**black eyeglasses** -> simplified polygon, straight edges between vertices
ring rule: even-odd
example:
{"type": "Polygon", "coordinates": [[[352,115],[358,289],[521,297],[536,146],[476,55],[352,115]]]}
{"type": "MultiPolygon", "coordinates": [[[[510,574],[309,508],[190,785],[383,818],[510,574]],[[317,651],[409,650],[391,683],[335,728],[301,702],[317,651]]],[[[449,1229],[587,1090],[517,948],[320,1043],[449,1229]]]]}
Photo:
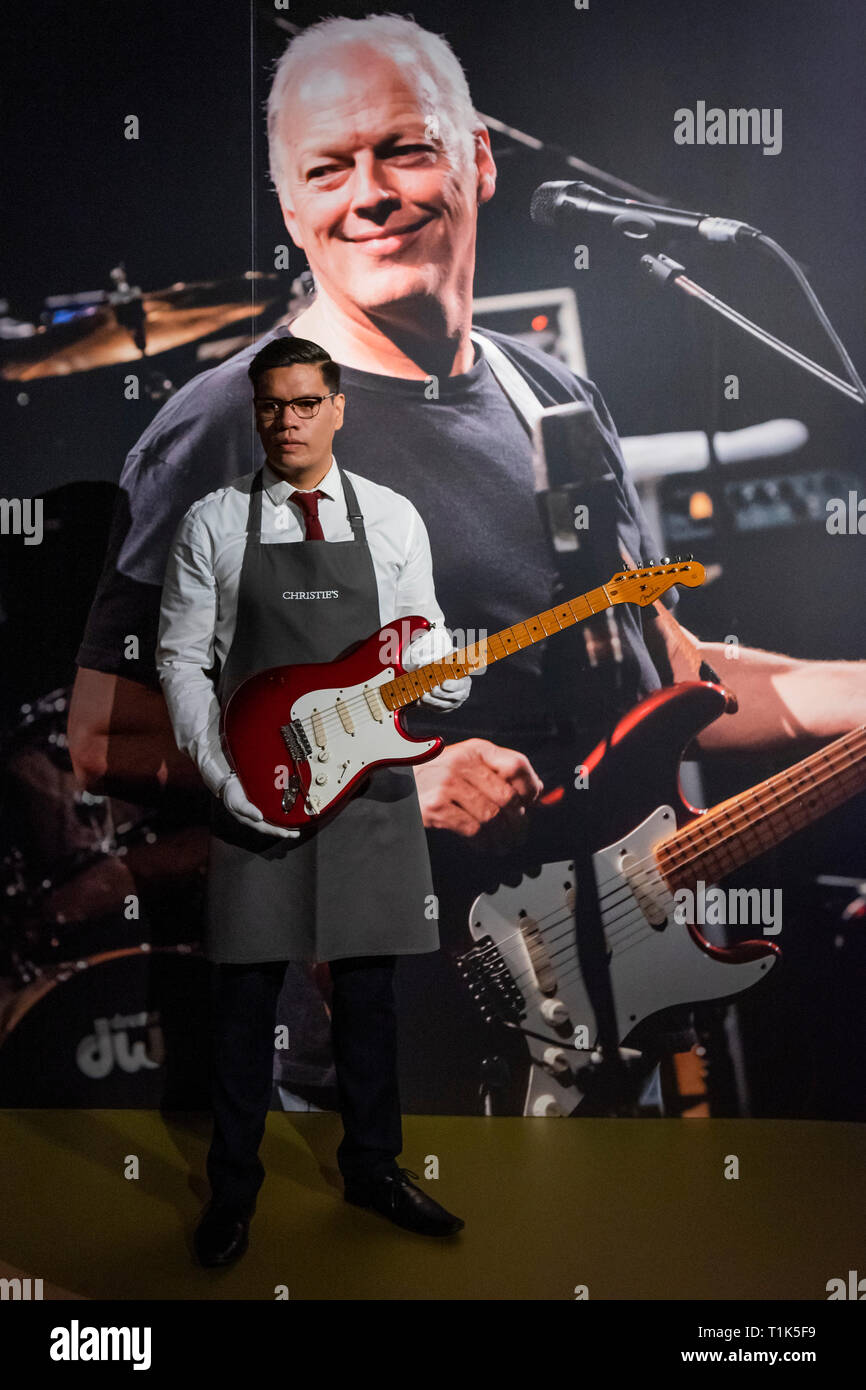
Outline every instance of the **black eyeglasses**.
{"type": "Polygon", "coordinates": [[[254,397],[255,410],[263,419],[272,421],[281,417],[284,408],[289,407],[299,418],[306,419],[313,418],[318,414],[322,401],[336,396],[338,392],[332,392],[322,396],[307,396],[286,400],[254,397]]]}

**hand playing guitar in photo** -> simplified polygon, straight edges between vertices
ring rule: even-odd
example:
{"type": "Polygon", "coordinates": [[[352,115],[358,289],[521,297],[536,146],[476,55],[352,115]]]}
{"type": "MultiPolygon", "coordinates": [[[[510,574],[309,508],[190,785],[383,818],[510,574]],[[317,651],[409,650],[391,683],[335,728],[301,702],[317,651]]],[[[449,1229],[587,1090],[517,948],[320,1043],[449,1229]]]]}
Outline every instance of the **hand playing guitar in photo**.
{"type": "Polygon", "coordinates": [[[527,811],[538,799],[545,787],[527,756],[517,750],[501,747],[486,739],[474,738],[445,747],[433,761],[416,766],[415,775],[424,823],[428,828],[449,831],[475,842],[480,849],[504,854],[525,839],[527,811]]]}

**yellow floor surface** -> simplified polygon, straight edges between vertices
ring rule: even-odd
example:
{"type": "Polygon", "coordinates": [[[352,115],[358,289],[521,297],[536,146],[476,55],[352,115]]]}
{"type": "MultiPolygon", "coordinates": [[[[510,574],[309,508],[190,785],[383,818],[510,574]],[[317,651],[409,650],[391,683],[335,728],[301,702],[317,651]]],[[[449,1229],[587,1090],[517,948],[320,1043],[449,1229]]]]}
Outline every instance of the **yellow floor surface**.
{"type": "Polygon", "coordinates": [[[458,1237],[439,1241],[401,1231],[378,1215],[346,1205],[334,1156],[342,1129],[337,1114],[270,1112],[261,1154],[267,1171],[246,1257],[228,1271],[204,1271],[193,1262],[190,1241],[207,1189],[204,1164],[211,1129],[208,1115],[111,1110],[86,1111],[0,1110],[0,1265],[3,1271],[44,1280],[45,1298],[273,1300],[280,1285],[299,1300],[574,1300],[576,1286],[586,1286],[590,1299],[826,1299],[826,1282],[856,1269],[866,1276],[865,1126],[838,1123],[734,1120],[591,1120],[405,1116],[402,1164],[422,1175],[435,1157],[440,1177],[418,1183],[467,1223],[458,1237]],[[123,1177],[133,1155],[138,1160],[139,1178],[123,1177]],[[725,1178],[733,1155],[738,1160],[739,1178],[725,1178]]]}

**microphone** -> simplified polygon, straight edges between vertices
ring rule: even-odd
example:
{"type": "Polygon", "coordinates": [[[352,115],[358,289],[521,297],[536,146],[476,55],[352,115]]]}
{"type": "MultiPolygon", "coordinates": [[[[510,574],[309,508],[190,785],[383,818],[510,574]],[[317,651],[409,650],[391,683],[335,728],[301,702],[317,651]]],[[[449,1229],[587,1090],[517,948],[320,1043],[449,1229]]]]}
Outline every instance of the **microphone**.
{"type": "Polygon", "coordinates": [[[552,181],[540,185],[533,194],[530,211],[532,220],[537,224],[550,227],[566,226],[583,213],[607,218],[613,227],[627,237],[638,240],[646,239],[660,226],[674,227],[681,231],[694,231],[705,240],[712,242],[731,242],[759,237],[760,231],[743,222],[685,210],[658,206],[629,199],[616,197],[581,181],[552,181]]]}

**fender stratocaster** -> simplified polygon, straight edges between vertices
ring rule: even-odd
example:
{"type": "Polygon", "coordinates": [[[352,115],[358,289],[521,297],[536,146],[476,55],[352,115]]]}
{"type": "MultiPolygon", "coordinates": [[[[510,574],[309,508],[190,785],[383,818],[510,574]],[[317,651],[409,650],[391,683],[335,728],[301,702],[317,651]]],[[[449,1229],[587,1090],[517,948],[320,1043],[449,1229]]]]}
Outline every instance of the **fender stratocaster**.
{"type": "Polygon", "coordinates": [[[245,680],[230,697],[220,719],[223,748],[247,795],[271,824],[302,827],[340,808],[374,769],[388,765],[420,763],[436,756],[444,745],[442,738],[420,739],[409,735],[401,724],[401,711],[446,679],[464,677],[558,633],[616,604],[629,603],[645,606],[657,600],[674,585],[697,586],[705,579],[704,567],[688,557],[616,573],[608,583],[408,673],[400,663],[403,646],[431,625],[424,616],[397,619],[351,648],[335,661],[268,668],[245,680]]]}
{"type": "MultiPolygon", "coordinates": [[[[688,682],[656,692],[633,709],[617,726],[608,749],[601,743],[586,761],[599,818],[592,826],[594,866],[621,1043],[648,1017],[672,1006],[729,997],[755,985],[777,961],[780,947],[765,937],[725,947],[711,943],[695,923],[675,919],[675,892],[717,882],[866,788],[866,727],[857,728],[791,767],[706,811],[687,804],[679,787],[679,762],[690,741],[734,702],[715,683],[688,682]]],[[[476,899],[470,913],[470,933],[477,944],[457,962],[484,1014],[522,1032],[532,1058],[523,1109],[526,1115],[570,1114],[583,1101],[576,1074],[589,1063],[597,1036],[593,1012],[581,972],[575,938],[574,909],[581,896],[573,861],[548,863],[513,887],[505,885],[476,899]]],[[[748,894],[740,889],[737,916],[747,916],[748,894]]]]}

